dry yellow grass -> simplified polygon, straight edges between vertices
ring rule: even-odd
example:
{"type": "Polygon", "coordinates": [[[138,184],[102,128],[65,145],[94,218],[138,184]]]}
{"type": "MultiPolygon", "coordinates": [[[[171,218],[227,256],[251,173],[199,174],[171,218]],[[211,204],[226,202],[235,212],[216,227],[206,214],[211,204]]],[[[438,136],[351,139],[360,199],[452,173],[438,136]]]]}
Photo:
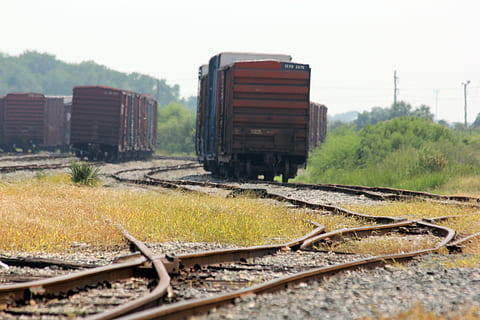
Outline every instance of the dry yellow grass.
{"type": "Polygon", "coordinates": [[[369,237],[361,239],[348,239],[344,241],[331,244],[321,244],[315,248],[330,251],[349,253],[366,254],[376,255],[396,254],[432,248],[438,244],[440,240],[433,236],[410,236],[391,234],[393,235],[377,236],[369,237]]]}
{"type": "MultiPolygon", "coordinates": [[[[0,250],[16,250],[37,251],[68,250],[72,243],[78,242],[104,247],[122,245],[124,241],[120,233],[110,221],[120,223],[139,239],[147,242],[178,241],[201,241],[245,245],[281,243],[308,233],[313,228],[305,221],[312,220],[325,226],[327,231],[371,224],[358,218],[330,214],[322,215],[301,210],[292,211],[257,200],[244,197],[228,199],[197,194],[189,194],[170,191],[155,192],[142,189],[122,190],[99,187],[80,187],[71,183],[68,175],[42,177],[11,183],[0,183],[0,217],[3,222],[0,226],[0,250]]],[[[413,202],[374,206],[349,206],[351,210],[373,215],[402,216],[406,218],[417,219],[451,215],[462,217],[441,223],[462,233],[467,234],[480,231],[480,226],[476,209],[425,202],[413,202]]],[[[410,239],[392,238],[373,238],[336,244],[331,250],[377,254],[404,252],[434,245],[427,241],[421,244],[410,239]]],[[[476,245],[467,245],[467,250],[478,250],[476,245]]]]}
{"type": "Polygon", "coordinates": [[[406,219],[418,219],[439,217],[446,216],[462,216],[458,219],[450,219],[445,225],[453,228],[459,232],[469,232],[471,233],[480,231],[480,224],[477,222],[480,221],[480,213],[479,209],[468,206],[448,204],[424,201],[413,201],[411,202],[392,202],[386,205],[385,204],[381,204],[373,206],[348,206],[347,208],[351,210],[361,212],[365,214],[380,216],[385,216],[402,217],[406,219]]]}
{"type": "MultiPolygon", "coordinates": [[[[387,205],[367,206],[350,206],[349,209],[371,215],[377,215],[401,217],[408,219],[415,219],[430,218],[448,216],[457,216],[438,223],[440,225],[451,228],[459,234],[465,235],[480,232],[480,213],[478,209],[467,205],[456,205],[419,201],[417,202],[394,202],[387,205]]],[[[476,255],[463,261],[456,259],[452,259],[450,264],[444,264],[448,267],[476,267],[480,266],[480,260],[478,256],[480,253],[479,245],[479,240],[474,240],[464,244],[463,253],[467,254],[476,255]]],[[[384,250],[387,246],[395,247],[395,242],[389,244],[386,238],[384,241],[371,243],[367,241],[357,242],[353,241],[349,250],[360,250],[366,253],[376,254],[384,253],[389,250],[384,250]]],[[[409,247],[409,242],[403,244],[399,241],[399,250],[407,252],[409,247]]],[[[429,240],[417,248],[432,247],[434,243],[429,240]]],[[[441,253],[447,253],[446,249],[441,253]]]]}
{"type": "Polygon", "coordinates": [[[4,183],[0,185],[0,250],[16,250],[37,251],[67,250],[73,242],[77,242],[103,246],[114,246],[123,244],[124,239],[108,219],[124,226],[134,235],[141,240],[155,242],[179,240],[192,241],[203,241],[244,245],[251,245],[273,243],[281,243],[309,232],[313,227],[306,222],[310,217],[305,213],[294,214],[281,207],[268,205],[257,200],[245,198],[227,199],[202,195],[173,192],[162,193],[138,189],[134,191],[74,186],[69,180],[68,174],[60,176],[49,176],[12,183],[4,183]]]}

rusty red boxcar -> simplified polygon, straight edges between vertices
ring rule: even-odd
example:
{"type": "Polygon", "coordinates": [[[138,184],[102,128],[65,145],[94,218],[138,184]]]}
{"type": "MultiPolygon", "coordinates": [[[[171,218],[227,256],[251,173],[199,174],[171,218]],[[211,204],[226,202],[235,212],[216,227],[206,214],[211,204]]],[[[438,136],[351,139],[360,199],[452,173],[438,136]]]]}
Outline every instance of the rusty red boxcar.
{"type": "Polygon", "coordinates": [[[4,114],[4,96],[2,95],[0,95],[0,149],[3,149],[4,139],[3,134],[4,120],[3,122],[4,114]]]}
{"type": "Polygon", "coordinates": [[[4,101],[3,133],[4,141],[4,147],[10,151],[14,151],[18,148],[25,150],[35,150],[39,145],[43,143],[44,133],[45,109],[45,97],[43,94],[31,93],[10,93],[5,96],[4,101]]]}
{"type": "Polygon", "coordinates": [[[72,146],[78,156],[82,157],[86,156],[91,160],[122,161],[137,159],[145,159],[150,157],[154,151],[156,144],[157,116],[157,103],[152,97],[120,89],[102,86],[80,86],[73,88],[73,96],[70,138],[72,146]]]}
{"type": "Polygon", "coordinates": [[[0,134],[1,144],[0,148],[6,151],[16,151],[20,150],[25,151],[48,150],[53,151],[59,149],[63,151],[68,150],[69,146],[68,135],[64,135],[68,127],[68,119],[63,97],[49,97],[39,93],[31,93],[10,93],[3,97],[3,111],[0,119],[2,131],[0,134]]]}
{"type": "Polygon", "coordinates": [[[262,174],[266,180],[272,180],[275,175],[281,174],[284,182],[295,176],[299,167],[305,164],[309,149],[310,67],[306,64],[293,63],[288,55],[221,53],[210,60],[207,74],[205,66],[200,69],[200,80],[196,142],[198,159],[204,164],[205,169],[219,175],[232,177],[253,179],[262,174]]]}

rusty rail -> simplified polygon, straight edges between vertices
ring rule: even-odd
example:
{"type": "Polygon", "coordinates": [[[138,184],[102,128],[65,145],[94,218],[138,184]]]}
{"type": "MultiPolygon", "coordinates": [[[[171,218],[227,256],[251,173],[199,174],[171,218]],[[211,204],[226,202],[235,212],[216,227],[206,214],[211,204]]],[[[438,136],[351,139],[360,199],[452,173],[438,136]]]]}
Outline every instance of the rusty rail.
{"type": "MultiPolygon", "coordinates": [[[[6,305],[27,298],[52,293],[62,292],[69,289],[120,277],[131,277],[136,267],[151,264],[157,273],[159,280],[157,287],[150,293],[140,298],[88,318],[89,319],[176,319],[200,313],[225,304],[245,295],[278,291],[300,282],[320,280],[332,275],[351,270],[374,268],[395,262],[405,262],[417,256],[436,251],[450,243],[456,234],[453,230],[424,221],[414,220],[407,221],[396,218],[364,215],[333,206],[318,205],[265,192],[265,196],[282,201],[287,201],[295,205],[355,216],[377,222],[385,222],[385,225],[343,229],[324,234],[324,228],[319,226],[311,233],[287,243],[279,245],[229,249],[182,255],[174,258],[155,256],[147,246],[136,239],[120,227],[125,236],[146,257],[139,257],[127,262],[80,272],[72,275],[37,281],[19,285],[0,286],[0,305],[6,305]],[[313,269],[244,289],[210,298],[196,299],[168,305],[162,305],[162,298],[167,291],[170,281],[169,272],[174,273],[183,268],[194,268],[206,265],[227,263],[272,254],[281,250],[309,249],[316,243],[326,239],[335,240],[351,236],[356,237],[365,237],[375,234],[381,234],[407,227],[414,228],[418,227],[430,229],[432,234],[444,238],[439,244],[432,248],[401,254],[383,255],[332,266],[313,269]]],[[[182,185],[197,185],[235,190],[244,189],[225,185],[201,182],[181,181],[172,181],[150,178],[141,181],[124,179],[114,174],[115,179],[125,182],[158,185],[171,188],[178,188],[182,185]]],[[[154,170],[170,170],[166,168],[157,168],[154,170]]],[[[459,245],[459,241],[451,244],[459,245]]]]}
{"type": "Polygon", "coordinates": [[[73,289],[79,289],[105,281],[111,281],[128,278],[134,275],[134,269],[144,264],[147,260],[143,256],[130,261],[91,269],[77,272],[72,274],[24,283],[5,285],[0,286],[0,309],[4,309],[8,305],[21,301],[29,300],[48,295],[56,296],[63,293],[64,294],[73,289]]]}
{"type": "MultiPolygon", "coordinates": [[[[352,262],[309,270],[279,279],[274,280],[248,288],[210,298],[204,298],[185,301],[171,305],[163,306],[118,318],[122,320],[167,319],[180,319],[199,314],[204,313],[213,308],[232,303],[238,298],[248,295],[253,295],[273,292],[285,289],[297,283],[323,279],[330,276],[351,270],[368,269],[384,266],[390,263],[402,263],[420,255],[436,251],[445,246],[453,239],[455,232],[448,228],[438,226],[420,221],[408,221],[397,224],[396,228],[407,226],[421,225],[423,227],[432,229],[434,234],[441,236],[444,238],[436,247],[402,254],[384,255],[358,260],[352,262]]],[[[348,231],[342,230],[336,233],[344,235],[349,232],[356,234],[367,230],[364,228],[353,228],[348,231]]],[[[382,226],[378,229],[388,229],[382,226]]],[[[328,234],[333,237],[333,232],[328,234]]],[[[371,228],[370,232],[376,228],[371,228]]]]}
{"type": "MultiPolygon", "coordinates": [[[[149,308],[160,304],[163,296],[165,295],[170,284],[170,277],[166,268],[161,258],[155,256],[151,250],[142,242],[139,241],[125,230],[122,226],[117,225],[117,227],[121,229],[126,239],[137,248],[138,248],[141,253],[150,260],[157,274],[159,281],[155,289],[148,294],[138,299],[130,301],[124,304],[96,315],[86,318],[92,320],[105,320],[118,318],[118,317],[149,308]]],[[[178,268],[178,262],[174,262],[174,267],[170,266],[170,272],[175,272],[178,268]]]]}

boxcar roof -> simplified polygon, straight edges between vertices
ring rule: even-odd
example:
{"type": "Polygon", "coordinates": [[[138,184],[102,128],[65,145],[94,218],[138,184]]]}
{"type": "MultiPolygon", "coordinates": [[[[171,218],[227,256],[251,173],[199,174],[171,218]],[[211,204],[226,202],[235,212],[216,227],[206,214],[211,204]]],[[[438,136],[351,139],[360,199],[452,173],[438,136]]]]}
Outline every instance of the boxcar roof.
{"type": "Polygon", "coordinates": [[[229,65],[237,61],[260,60],[277,60],[286,62],[290,62],[293,58],[289,55],[281,54],[257,53],[238,52],[223,52],[219,54],[220,58],[220,67],[224,66],[229,65]]]}

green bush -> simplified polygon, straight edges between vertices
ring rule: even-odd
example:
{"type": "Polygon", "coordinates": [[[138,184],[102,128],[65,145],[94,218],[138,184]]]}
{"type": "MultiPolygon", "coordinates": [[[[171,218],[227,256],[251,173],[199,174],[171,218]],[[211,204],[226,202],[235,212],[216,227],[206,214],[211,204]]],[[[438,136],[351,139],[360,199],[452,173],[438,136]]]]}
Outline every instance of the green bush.
{"type": "Polygon", "coordinates": [[[71,180],[75,183],[88,186],[93,186],[97,185],[100,180],[98,175],[99,169],[88,163],[80,163],[75,161],[71,163],[70,171],[71,170],[70,177],[71,175],[71,180]]]}
{"type": "Polygon", "coordinates": [[[308,161],[306,174],[298,180],[315,183],[350,184],[376,186],[386,186],[418,190],[430,190],[438,187],[455,177],[469,175],[480,175],[480,152],[478,146],[479,137],[474,135],[467,136],[463,133],[459,133],[426,119],[411,117],[404,117],[382,122],[375,125],[369,125],[358,131],[349,126],[340,127],[330,132],[324,144],[312,152],[308,161]]]}

